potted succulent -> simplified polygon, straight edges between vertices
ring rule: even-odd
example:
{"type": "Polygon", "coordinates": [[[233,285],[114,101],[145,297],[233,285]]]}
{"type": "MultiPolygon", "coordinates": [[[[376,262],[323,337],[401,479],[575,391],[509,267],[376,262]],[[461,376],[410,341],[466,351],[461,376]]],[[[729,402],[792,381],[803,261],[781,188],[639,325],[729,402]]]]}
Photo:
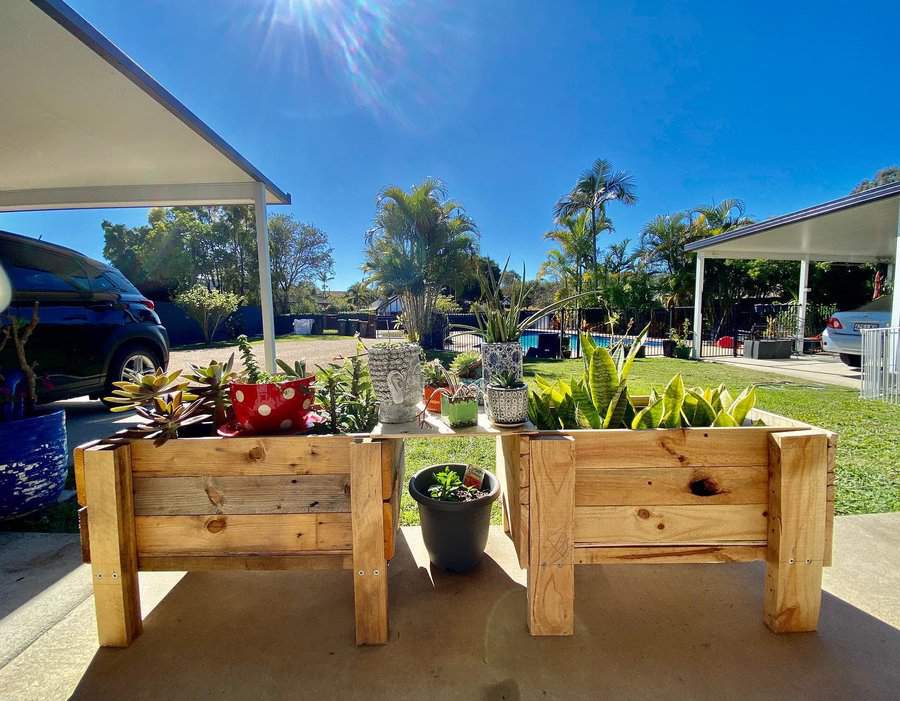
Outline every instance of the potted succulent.
{"type": "Polygon", "coordinates": [[[455,572],[465,572],[476,566],[483,555],[489,533],[491,506],[500,494],[499,481],[493,474],[464,464],[443,464],[425,468],[412,477],[409,484],[410,495],[418,504],[423,537],[431,562],[444,569],[455,572]]]}
{"type": "MultiPolygon", "coordinates": [[[[522,335],[534,322],[564,306],[570,302],[589,293],[576,294],[557,301],[531,313],[526,313],[526,301],[535,286],[526,284],[526,271],[523,265],[522,277],[509,300],[505,299],[498,280],[489,269],[487,275],[479,271],[479,279],[482,295],[480,301],[472,305],[477,325],[453,325],[462,333],[470,333],[481,337],[482,372],[485,383],[499,372],[514,372],[518,378],[522,377],[523,350],[519,340],[522,335]]],[[[508,263],[507,259],[500,277],[506,273],[508,263]]]]}
{"type": "Polygon", "coordinates": [[[307,375],[304,361],[296,361],[292,366],[281,360],[276,361],[281,373],[272,375],[260,369],[246,335],[240,335],[237,340],[244,370],[238,378],[229,384],[231,406],[237,426],[230,426],[225,430],[229,435],[236,432],[267,434],[288,431],[305,431],[310,429],[317,418],[312,410],[315,398],[312,385],[316,377],[307,375]]]}
{"type": "Polygon", "coordinates": [[[0,520],[24,515],[55,502],[65,484],[68,473],[68,457],[66,427],[64,409],[42,412],[37,409],[37,378],[34,364],[27,361],[26,344],[39,322],[39,306],[35,303],[30,322],[11,315],[6,316],[0,329],[0,352],[9,345],[18,367],[0,368],[0,520]]]}
{"type": "Polygon", "coordinates": [[[501,426],[517,426],[522,424],[528,419],[528,388],[524,381],[509,371],[499,373],[493,377],[486,387],[486,403],[489,419],[494,423],[501,426]]]}
{"type": "Polygon", "coordinates": [[[476,384],[480,382],[482,377],[482,362],[481,353],[474,351],[465,351],[457,354],[453,359],[449,367],[451,374],[457,377],[463,384],[476,384]]]}
{"type": "Polygon", "coordinates": [[[685,360],[691,359],[692,351],[692,343],[691,324],[689,320],[685,318],[680,331],[676,328],[672,328],[669,332],[668,339],[663,340],[663,355],[666,357],[673,357],[685,360]]]}
{"type": "Polygon", "coordinates": [[[476,384],[463,384],[458,378],[447,373],[447,386],[436,390],[441,396],[441,414],[451,428],[464,428],[476,425],[478,421],[478,411],[480,391],[476,384]]]}
{"type": "Polygon", "coordinates": [[[421,348],[418,344],[403,342],[382,342],[371,345],[368,350],[370,372],[375,394],[379,401],[379,419],[385,423],[404,423],[414,421],[418,412],[417,406],[423,395],[424,384],[421,365],[421,348]]]}
{"type": "Polygon", "coordinates": [[[446,370],[439,359],[435,359],[422,365],[422,372],[424,380],[423,398],[427,410],[436,413],[440,413],[441,409],[441,401],[442,393],[438,392],[439,389],[447,387],[446,370]]]}

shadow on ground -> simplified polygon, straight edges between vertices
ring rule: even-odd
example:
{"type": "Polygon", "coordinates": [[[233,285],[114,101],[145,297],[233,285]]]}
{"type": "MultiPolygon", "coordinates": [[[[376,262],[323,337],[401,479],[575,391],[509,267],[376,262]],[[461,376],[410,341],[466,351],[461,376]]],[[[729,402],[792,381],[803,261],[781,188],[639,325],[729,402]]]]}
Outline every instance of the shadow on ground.
{"type": "Polygon", "coordinates": [[[352,580],[348,572],[243,572],[187,574],[146,618],[143,635],[127,650],[98,650],[72,698],[185,699],[483,699],[487,700],[617,698],[644,699],[894,698],[900,681],[900,631],[825,593],[819,633],[775,636],[761,624],[764,564],[581,567],[576,570],[576,624],[574,637],[533,639],[527,634],[524,574],[516,565],[511,545],[498,529],[492,529],[488,558],[468,577],[431,571],[417,529],[406,529],[390,568],[390,643],[383,647],[357,648],[353,642],[352,580]]]}

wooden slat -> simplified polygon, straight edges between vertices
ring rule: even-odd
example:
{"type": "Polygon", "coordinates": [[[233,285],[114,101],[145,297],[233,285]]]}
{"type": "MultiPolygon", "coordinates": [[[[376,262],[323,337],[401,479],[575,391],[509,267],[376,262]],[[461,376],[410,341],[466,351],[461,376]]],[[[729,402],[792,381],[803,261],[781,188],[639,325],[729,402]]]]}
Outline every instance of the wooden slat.
{"type": "Polygon", "coordinates": [[[349,449],[352,439],[347,436],[277,436],[246,438],[194,438],[169,441],[160,446],[154,446],[152,441],[140,440],[132,442],[133,473],[137,476],[153,476],[260,475],[345,474],[349,472],[349,449]]]}
{"type": "Polygon", "coordinates": [[[620,564],[681,564],[745,562],[766,559],[766,544],[752,545],[700,546],[664,546],[620,547],[575,547],[575,564],[593,565],[620,564]]]}
{"type": "Polygon", "coordinates": [[[387,575],[384,538],[384,503],[382,498],[381,447],[377,442],[360,442],[352,443],[350,451],[351,475],[352,535],[354,587],[356,626],[356,644],[386,644],[388,635],[387,588],[387,575]]]}
{"type": "Polygon", "coordinates": [[[575,511],[575,542],[602,545],[678,544],[693,545],[720,544],[731,542],[766,541],[766,504],[750,505],[660,505],[577,507],[575,511]]]}
{"type": "Polygon", "coordinates": [[[496,437],[496,473],[501,483],[504,510],[509,520],[509,532],[517,553],[520,567],[527,568],[528,556],[527,518],[523,518],[523,499],[527,510],[528,488],[521,485],[521,437],[514,435],[505,435],[496,437]]]}
{"type": "Polygon", "coordinates": [[[396,547],[396,540],[400,525],[400,510],[403,491],[403,483],[405,475],[405,445],[403,441],[396,441],[393,452],[394,464],[392,469],[394,482],[392,486],[390,498],[384,502],[385,558],[389,561],[394,557],[396,547]]]}
{"type": "Polygon", "coordinates": [[[340,552],[305,554],[264,554],[225,556],[163,556],[147,555],[138,557],[138,568],[143,571],[211,571],[234,570],[261,571],[306,570],[328,570],[339,569],[348,570],[352,568],[352,556],[349,550],[340,552]]]}
{"type": "Polygon", "coordinates": [[[126,647],[142,632],[132,496],[131,471],[129,461],[129,449],[127,445],[114,448],[91,448],[85,452],[84,473],[85,497],[89,505],[88,513],[91,568],[99,642],[101,646],[126,647]]]}
{"type": "Polygon", "coordinates": [[[350,512],[350,474],[326,475],[311,475],[213,476],[163,477],[139,477],[134,479],[135,512],[138,516],[153,515],[253,514],[350,512]]]}
{"type": "Polygon", "coordinates": [[[531,635],[572,635],[574,631],[574,555],[573,526],[575,478],[574,442],[565,436],[549,436],[530,441],[530,509],[529,562],[527,578],[528,624],[531,635]]]}
{"type": "Polygon", "coordinates": [[[384,500],[390,499],[396,487],[400,486],[404,464],[405,441],[401,439],[381,438],[376,441],[382,446],[381,461],[382,483],[382,496],[384,500]]]}
{"type": "Polygon", "coordinates": [[[768,499],[768,472],[765,466],[744,467],[668,468],[576,468],[576,506],[609,506],[650,504],[665,505],[709,504],[762,504],[768,499]]]}
{"type": "Polygon", "coordinates": [[[140,555],[199,555],[308,552],[322,550],[343,550],[352,548],[350,515],[346,513],[318,514],[215,515],[211,516],[184,515],[180,516],[140,516],[135,519],[138,551],[140,555]]]}
{"type": "Polygon", "coordinates": [[[573,431],[569,434],[575,439],[576,462],[580,468],[669,467],[765,466],[768,462],[768,436],[774,429],[766,427],[743,427],[739,428],[702,428],[641,430],[573,431]]]}
{"type": "Polygon", "coordinates": [[[770,444],[770,486],[766,588],[764,600],[766,625],[775,632],[793,632],[816,630],[820,610],[822,571],[825,546],[827,447],[827,437],[824,432],[806,430],[773,434],[770,444]]]}
{"type": "Polygon", "coordinates": [[[90,541],[89,530],[88,511],[87,507],[80,507],[77,512],[81,551],[82,563],[89,564],[91,560],[90,555],[90,541]]]}

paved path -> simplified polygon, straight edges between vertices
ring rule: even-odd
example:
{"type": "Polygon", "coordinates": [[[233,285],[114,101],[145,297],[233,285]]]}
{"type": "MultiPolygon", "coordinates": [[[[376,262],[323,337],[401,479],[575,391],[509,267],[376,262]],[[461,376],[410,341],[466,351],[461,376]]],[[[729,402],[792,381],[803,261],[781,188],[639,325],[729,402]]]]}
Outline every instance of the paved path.
{"type": "Polygon", "coordinates": [[[140,573],[144,632],[128,650],[98,649],[89,566],[80,564],[76,535],[0,533],[0,699],[21,701],[67,699],[231,699],[344,698],[399,701],[406,699],[575,699],[594,698],[713,699],[734,698],[897,699],[900,674],[900,513],[836,518],[834,566],[825,570],[822,614],[818,633],[775,636],[762,625],[764,564],[579,567],[576,572],[575,637],[534,640],[527,635],[525,580],[509,538],[492,526],[485,561],[469,575],[451,575],[430,567],[419,528],[404,528],[390,569],[390,643],[378,649],[354,646],[352,577],[349,572],[250,572],[140,573]]]}
{"type": "MultiPolygon", "coordinates": [[[[332,339],[327,337],[310,337],[310,340],[279,340],[276,344],[277,357],[291,364],[297,360],[306,359],[309,372],[315,371],[316,364],[324,366],[337,356],[354,354],[357,342],[351,338],[332,339]]],[[[222,363],[234,352],[237,366],[241,367],[236,343],[234,346],[171,351],[169,369],[187,369],[190,363],[207,364],[214,359],[222,363]]],[[[263,356],[263,343],[253,343],[254,355],[262,366],[263,356]]]]}
{"type": "Polygon", "coordinates": [[[847,366],[836,357],[828,354],[815,354],[780,360],[757,360],[741,357],[703,357],[704,361],[736,366],[742,368],[778,374],[805,380],[810,382],[835,385],[860,390],[860,371],[847,366]]]}

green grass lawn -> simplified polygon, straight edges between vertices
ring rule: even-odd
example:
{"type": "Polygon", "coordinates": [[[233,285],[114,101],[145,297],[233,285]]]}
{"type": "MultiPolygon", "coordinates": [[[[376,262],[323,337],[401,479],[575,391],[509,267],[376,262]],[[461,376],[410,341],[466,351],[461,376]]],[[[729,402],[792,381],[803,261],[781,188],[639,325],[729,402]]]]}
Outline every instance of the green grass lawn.
{"type": "MultiPolygon", "coordinates": [[[[652,386],[661,387],[676,373],[681,373],[688,386],[725,384],[734,394],[750,383],[758,386],[758,407],[837,432],[839,436],[836,470],[836,513],[851,514],[900,511],[900,407],[859,399],[857,391],[829,385],[812,384],[799,380],[717,364],[663,358],[637,359],[629,380],[629,387],[634,394],[646,394],[652,386]]],[[[442,462],[464,462],[494,468],[494,443],[492,438],[439,439],[416,439],[407,441],[407,475],[427,466],[442,462]]],[[[536,374],[549,378],[560,376],[578,376],[582,367],[580,360],[526,362],[525,375],[531,382],[536,374]]],[[[402,525],[414,525],[419,522],[416,505],[406,493],[402,503],[402,525]]],[[[500,523],[499,510],[495,508],[493,522],[500,523]]]]}

